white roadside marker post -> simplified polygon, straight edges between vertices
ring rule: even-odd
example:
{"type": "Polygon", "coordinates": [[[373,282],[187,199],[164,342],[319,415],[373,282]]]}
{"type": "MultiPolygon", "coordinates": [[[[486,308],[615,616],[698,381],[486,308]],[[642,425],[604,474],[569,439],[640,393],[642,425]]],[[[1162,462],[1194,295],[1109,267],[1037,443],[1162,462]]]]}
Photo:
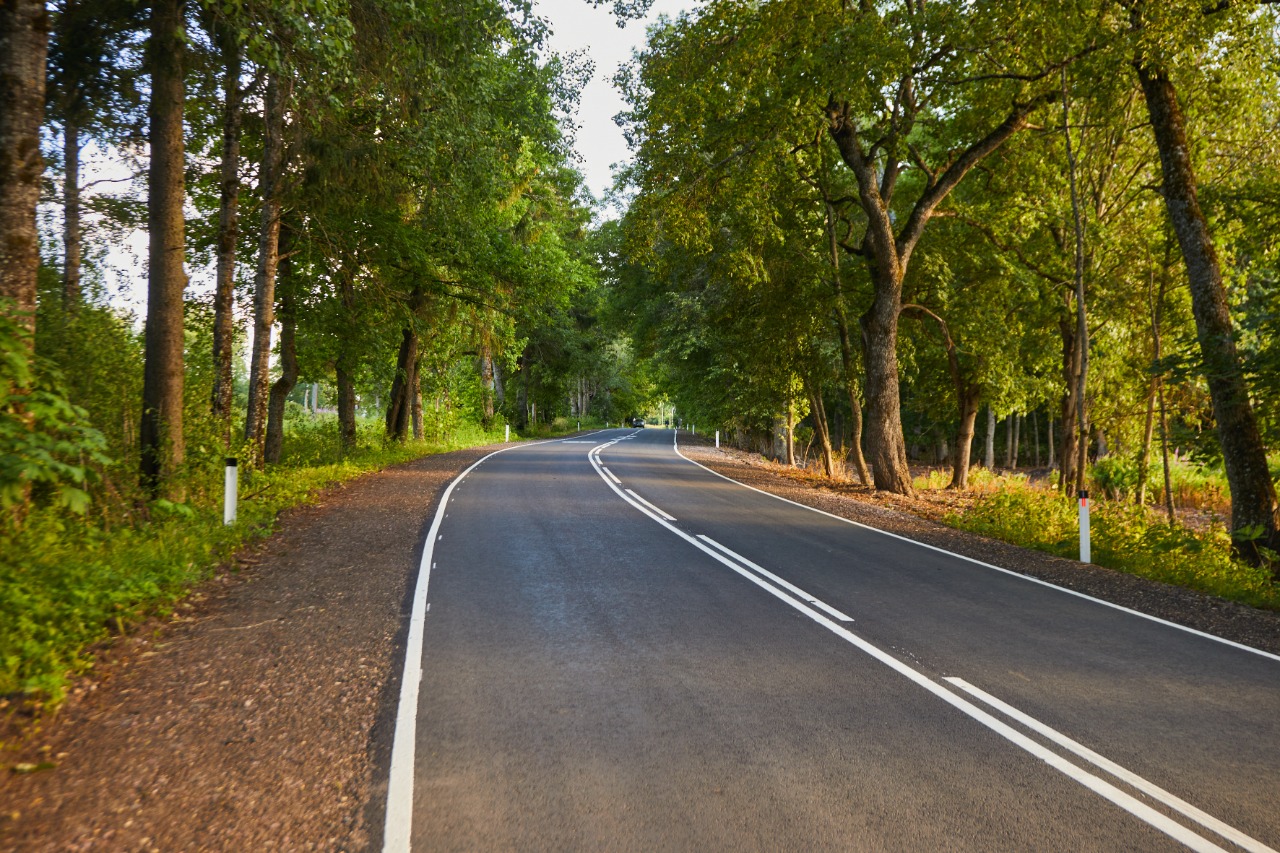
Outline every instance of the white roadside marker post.
{"type": "Polygon", "coordinates": [[[1078,494],[1079,498],[1079,525],[1080,547],[1080,561],[1084,563],[1091,563],[1090,524],[1088,490],[1080,490],[1078,494]]]}
{"type": "Polygon", "coordinates": [[[238,475],[237,460],[233,457],[227,457],[225,461],[226,465],[224,483],[224,525],[228,526],[235,523],[237,513],[238,475]]]}
{"type": "Polygon", "coordinates": [[[504,443],[509,442],[510,440],[510,428],[509,424],[504,425],[504,443]]]}
{"type": "Polygon", "coordinates": [[[718,429],[715,433],[715,447],[718,448],[720,447],[720,432],[718,429]]]}

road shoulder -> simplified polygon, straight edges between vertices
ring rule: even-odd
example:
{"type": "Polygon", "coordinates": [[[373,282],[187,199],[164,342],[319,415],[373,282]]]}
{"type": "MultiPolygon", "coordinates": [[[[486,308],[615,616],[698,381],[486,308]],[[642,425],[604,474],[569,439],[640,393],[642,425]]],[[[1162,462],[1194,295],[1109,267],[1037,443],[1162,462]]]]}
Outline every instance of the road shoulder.
{"type": "Polygon", "coordinates": [[[285,513],[274,536],[238,554],[238,565],[198,589],[190,606],[171,622],[146,625],[108,651],[106,663],[75,688],[66,705],[18,752],[0,756],[0,766],[51,764],[50,770],[0,773],[0,848],[29,850],[108,849],[150,850],[364,849],[382,833],[380,807],[410,595],[423,535],[441,491],[455,475],[494,448],[489,447],[427,457],[335,487],[317,503],[285,513]]]}

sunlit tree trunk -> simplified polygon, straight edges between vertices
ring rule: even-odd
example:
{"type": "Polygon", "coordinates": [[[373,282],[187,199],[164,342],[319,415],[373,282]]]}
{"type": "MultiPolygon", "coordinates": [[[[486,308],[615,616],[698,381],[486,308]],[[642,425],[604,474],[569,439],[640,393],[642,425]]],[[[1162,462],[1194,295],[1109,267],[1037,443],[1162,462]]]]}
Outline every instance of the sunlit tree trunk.
{"type": "Polygon", "coordinates": [[[809,399],[816,437],[818,441],[825,475],[829,478],[834,478],[836,474],[834,458],[825,408],[822,398],[820,384],[806,382],[806,392],[809,399]]]}
{"type": "Polygon", "coordinates": [[[1280,510],[1235,342],[1221,270],[1208,225],[1198,201],[1197,183],[1186,133],[1186,122],[1173,84],[1166,69],[1140,60],[1136,64],[1162,165],[1164,202],[1186,265],[1199,344],[1213,407],[1216,428],[1232,499],[1232,525],[1236,553],[1256,565],[1267,562],[1259,547],[1280,551],[1280,510]]]}
{"type": "Polygon", "coordinates": [[[994,447],[997,421],[993,406],[987,405],[987,426],[985,439],[984,458],[984,467],[989,471],[994,470],[995,464],[995,454],[994,447]]]}

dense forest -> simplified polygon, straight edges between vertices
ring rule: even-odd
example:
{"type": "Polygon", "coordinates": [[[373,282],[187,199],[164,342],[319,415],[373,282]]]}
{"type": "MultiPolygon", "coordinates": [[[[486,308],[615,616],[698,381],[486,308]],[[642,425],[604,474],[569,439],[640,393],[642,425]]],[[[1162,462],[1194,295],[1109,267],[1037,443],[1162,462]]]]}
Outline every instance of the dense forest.
{"type": "MultiPolygon", "coordinates": [[[[27,667],[70,622],[85,639],[175,597],[235,543],[216,530],[224,456],[242,460],[247,495],[273,514],[303,471],[363,458],[372,467],[455,442],[611,423],[635,415],[671,417],[822,477],[907,496],[930,486],[972,491],[979,472],[1019,471],[1060,509],[1088,488],[1141,515],[1138,544],[1177,562],[1216,536],[1224,555],[1214,572],[1255,571],[1246,600],[1273,602],[1280,524],[1276,493],[1280,439],[1280,6],[1260,0],[935,1],[709,0],[650,28],[647,45],[616,78],[630,105],[619,118],[636,158],[616,176],[616,220],[591,198],[575,165],[571,125],[590,63],[549,50],[546,21],[524,0],[7,0],[0,9],[0,536],[5,551],[0,606],[25,633],[0,643],[4,685],[55,690],[69,659],[27,667]],[[148,294],[141,318],[120,307],[111,277],[112,253],[141,231],[149,249],[135,269],[148,294]],[[125,539],[185,570],[121,582],[125,539]],[[1184,536],[1175,509],[1218,489],[1222,523],[1184,536]],[[69,603],[44,588],[84,586],[106,571],[100,601],[69,603]],[[945,482],[915,476],[911,466],[949,469],[945,482]],[[175,526],[197,540],[184,551],[165,538],[175,526]]],[[[637,18],[645,2],[582,0],[637,18]]]]}
{"type": "MultiPolygon", "coordinates": [[[[64,396],[73,409],[12,404],[35,434],[75,441],[100,432],[114,466],[136,468],[147,496],[180,500],[189,470],[231,452],[255,466],[281,461],[291,405],[334,412],[342,446],[355,446],[360,416],[377,414],[394,441],[449,429],[449,417],[474,417],[485,428],[504,420],[520,427],[587,412],[560,405],[571,397],[592,403],[602,418],[634,405],[602,367],[619,359],[595,324],[597,279],[591,256],[590,207],[562,128],[584,69],[544,51],[545,24],[526,8],[497,3],[281,2],[67,2],[6,5],[6,61],[23,61],[23,84],[6,93],[7,150],[26,153],[7,173],[5,285],[8,348],[35,347],[37,388],[64,396]],[[145,328],[113,306],[104,261],[133,228],[147,232],[145,328]],[[105,153],[133,169],[113,187],[86,178],[81,163],[105,153]],[[214,287],[190,284],[201,269],[214,287]]],[[[27,467],[6,500],[10,508],[40,494],[36,484],[67,485],[53,453],[42,470],[27,467]]]]}

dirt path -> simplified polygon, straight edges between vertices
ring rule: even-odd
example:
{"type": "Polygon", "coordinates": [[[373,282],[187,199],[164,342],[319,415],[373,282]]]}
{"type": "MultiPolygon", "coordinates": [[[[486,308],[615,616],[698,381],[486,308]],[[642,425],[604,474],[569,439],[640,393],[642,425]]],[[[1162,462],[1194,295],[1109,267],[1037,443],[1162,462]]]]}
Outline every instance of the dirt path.
{"type": "Polygon", "coordinates": [[[442,487],[458,472],[493,448],[477,448],[426,458],[337,487],[318,504],[286,513],[273,537],[241,557],[241,568],[208,583],[181,621],[152,628],[122,644],[23,752],[0,756],[0,766],[50,761],[55,768],[31,773],[0,772],[0,850],[360,850],[381,835],[381,812],[372,813],[385,766],[400,672],[395,665],[423,532],[442,487]]]}

